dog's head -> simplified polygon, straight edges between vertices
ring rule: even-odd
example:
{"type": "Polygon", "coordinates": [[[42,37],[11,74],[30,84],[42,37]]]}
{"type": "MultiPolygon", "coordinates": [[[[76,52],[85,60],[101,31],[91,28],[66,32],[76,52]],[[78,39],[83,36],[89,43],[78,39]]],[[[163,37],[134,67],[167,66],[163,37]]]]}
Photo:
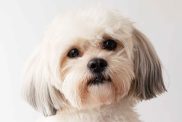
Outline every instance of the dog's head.
{"type": "Polygon", "coordinates": [[[73,107],[79,109],[86,109],[114,103],[123,100],[121,99],[128,96],[138,100],[149,99],[165,91],[165,87],[163,81],[160,62],[156,53],[149,41],[144,35],[133,26],[131,22],[121,16],[119,12],[106,10],[89,10],[87,11],[68,13],[64,16],[57,18],[50,27],[44,38],[42,43],[39,48],[29,61],[25,77],[26,84],[25,85],[25,96],[28,102],[46,115],[52,115],[58,110],[68,107],[73,107]]]}

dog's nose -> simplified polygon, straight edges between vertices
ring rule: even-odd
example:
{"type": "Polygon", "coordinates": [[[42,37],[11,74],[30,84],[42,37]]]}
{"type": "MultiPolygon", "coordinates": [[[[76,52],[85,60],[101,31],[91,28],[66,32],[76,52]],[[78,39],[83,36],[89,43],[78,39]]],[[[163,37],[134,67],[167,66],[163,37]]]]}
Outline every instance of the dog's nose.
{"type": "Polygon", "coordinates": [[[94,73],[100,73],[104,71],[108,64],[107,63],[104,59],[100,58],[93,58],[95,59],[91,59],[88,63],[87,66],[91,72],[92,71],[94,73]]]}

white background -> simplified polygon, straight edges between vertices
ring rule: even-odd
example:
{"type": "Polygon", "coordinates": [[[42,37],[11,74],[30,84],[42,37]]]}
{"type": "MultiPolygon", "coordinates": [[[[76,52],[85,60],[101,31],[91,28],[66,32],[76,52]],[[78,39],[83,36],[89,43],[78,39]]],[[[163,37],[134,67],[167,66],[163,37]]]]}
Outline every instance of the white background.
{"type": "MultiPolygon", "coordinates": [[[[23,66],[26,60],[38,43],[46,27],[57,14],[62,10],[66,8],[69,10],[69,8],[82,6],[89,0],[16,0],[1,0],[0,3],[0,122],[33,122],[41,115],[35,111],[23,101],[20,94],[22,81],[22,72],[23,66]]],[[[141,119],[145,122],[182,122],[182,82],[181,77],[182,73],[181,68],[182,70],[182,1],[178,0],[110,0],[105,0],[102,3],[113,7],[119,9],[133,21],[137,23],[135,24],[150,38],[156,49],[163,64],[165,75],[165,82],[168,92],[157,98],[149,101],[144,101],[137,106],[137,111],[141,114],[141,119]]]]}

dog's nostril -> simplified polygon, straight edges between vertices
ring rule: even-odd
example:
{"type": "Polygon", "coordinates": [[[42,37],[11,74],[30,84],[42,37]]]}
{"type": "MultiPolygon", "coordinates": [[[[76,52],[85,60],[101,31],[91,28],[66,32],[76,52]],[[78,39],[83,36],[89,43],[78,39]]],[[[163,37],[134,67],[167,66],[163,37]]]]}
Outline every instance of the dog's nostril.
{"type": "Polygon", "coordinates": [[[87,67],[88,65],[89,70],[93,72],[94,73],[99,73],[103,72],[106,67],[107,67],[107,63],[104,59],[100,58],[95,58],[89,61],[87,67]]]}
{"type": "Polygon", "coordinates": [[[90,68],[94,69],[95,68],[97,67],[97,64],[93,62],[93,63],[90,64],[90,68]]]}
{"type": "Polygon", "coordinates": [[[107,66],[107,62],[105,60],[101,62],[100,63],[100,67],[106,67],[107,66]]]}

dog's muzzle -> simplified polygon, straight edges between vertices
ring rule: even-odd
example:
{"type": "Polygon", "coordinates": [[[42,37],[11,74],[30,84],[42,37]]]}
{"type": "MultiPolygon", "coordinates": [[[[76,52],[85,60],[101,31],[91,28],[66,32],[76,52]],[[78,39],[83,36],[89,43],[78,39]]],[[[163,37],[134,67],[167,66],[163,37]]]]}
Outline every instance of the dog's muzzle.
{"type": "Polygon", "coordinates": [[[111,82],[111,78],[108,76],[103,75],[105,70],[106,69],[108,65],[106,61],[107,60],[105,60],[101,58],[94,58],[90,60],[87,65],[88,69],[90,70],[93,75],[93,77],[88,81],[88,85],[96,85],[101,84],[107,82],[111,82]]]}

